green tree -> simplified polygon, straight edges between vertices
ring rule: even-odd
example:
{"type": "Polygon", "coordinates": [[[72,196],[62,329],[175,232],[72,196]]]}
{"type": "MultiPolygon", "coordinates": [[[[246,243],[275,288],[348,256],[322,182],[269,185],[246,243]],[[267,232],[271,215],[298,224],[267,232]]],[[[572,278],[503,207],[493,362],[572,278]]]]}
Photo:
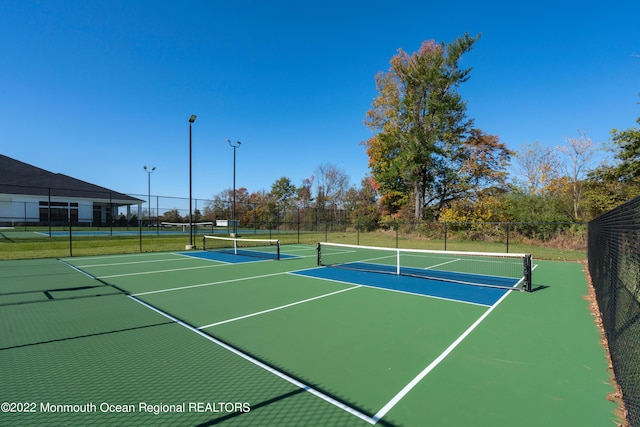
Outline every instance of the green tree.
{"type": "MultiPolygon", "coordinates": [[[[621,161],[616,168],[615,173],[621,180],[629,182],[640,180],[640,129],[633,127],[627,130],[621,131],[616,129],[612,130],[612,135],[611,140],[617,147],[618,151],[615,157],[621,161]]],[[[640,117],[636,121],[640,126],[640,117]]]]}
{"type": "Polygon", "coordinates": [[[289,178],[283,176],[277,180],[272,184],[270,193],[269,194],[274,206],[274,209],[281,213],[280,220],[286,222],[297,221],[297,213],[295,207],[296,197],[298,193],[298,188],[293,184],[289,178]]]}
{"type": "MultiPolygon", "coordinates": [[[[376,75],[377,96],[365,120],[366,125],[378,133],[365,142],[372,176],[379,186],[383,202],[388,194],[395,203],[404,195],[404,201],[411,200],[414,204],[414,218],[421,219],[425,217],[425,207],[432,205],[437,216],[439,209],[452,200],[467,194],[471,187],[491,177],[491,173],[481,178],[476,172],[487,172],[487,168],[462,168],[471,162],[475,151],[468,145],[473,139],[488,142],[487,135],[478,130],[473,131],[473,121],[466,117],[466,103],[458,92],[459,85],[468,80],[471,68],[461,69],[458,64],[463,54],[469,51],[480,36],[472,37],[466,34],[449,44],[425,41],[417,52],[410,55],[401,50],[391,59],[390,71],[376,75]]],[[[494,166],[509,158],[505,147],[496,145],[491,148],[484,146],[482,151],[488,156],[495,156],[485,164],[494,166]]]]}
{"type": "Polygon", "coordinates": [[[183,218],[180,214],[177,208],[175,208],[165,212],[162,216],[162,220],[166,222],[182,222],[183,218]]]}
{"type": "Polygon", "coordinates": [[[530,238],[541,240],[547,240],[561,230],[569,228],[570,217],[567,213],[567,199],[550,192],[546,192],[539,194],[533,194],[521,188],[513,188],[512,190],[504,194],[502,199],[505,204],[505,220],[518,223],[517,228],[518,233],[530,238]]]}
{"type": "MultiPolygon", "coordinates": [[[[585,204],[590,216],[596,217],[631,199],[640,195],[640,129],[634,127],[621,131],[613,129],[611,133],[611,141],[613,145],[614,157],[617,162],[612,165],[603,165],[589,172],[585,185],[585,204]]],[[[635,121],[640,125],[640,117],[635,121]]]]}
{"type": "Polygon", "coordinates": [[[283,176],[277,180],[272,184],[270,193],[272,197],[281,209],[289,208],[295,197],[297,192],[297,188],[292,183],[290,179],[283,176]]]}

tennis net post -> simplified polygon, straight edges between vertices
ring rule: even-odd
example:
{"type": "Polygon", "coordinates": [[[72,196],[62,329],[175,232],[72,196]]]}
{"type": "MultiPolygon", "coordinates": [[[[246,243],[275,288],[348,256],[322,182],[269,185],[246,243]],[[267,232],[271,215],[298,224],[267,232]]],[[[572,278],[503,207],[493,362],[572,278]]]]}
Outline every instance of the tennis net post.
{"type": "Polygon", "coordinates": [[[527,253],[523,259],[524,265],[524,281],[522,289],[523,291],[530,292],[532,291],[532,255],[527,253]]]}

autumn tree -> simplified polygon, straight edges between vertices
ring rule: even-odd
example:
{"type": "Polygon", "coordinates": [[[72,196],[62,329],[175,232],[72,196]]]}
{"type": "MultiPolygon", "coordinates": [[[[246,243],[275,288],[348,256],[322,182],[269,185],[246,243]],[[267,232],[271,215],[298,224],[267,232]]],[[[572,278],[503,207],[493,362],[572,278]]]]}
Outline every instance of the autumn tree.
{"type": "Polygon", "coordinates": [[[352,222],[356,222],[364,230],[370,231],[376,229],[381,216],[379,207],[377,203],[377,197],[375,184],[371,177],[367,176],[362,179],[360,186],[351,186],[345,196],[345,208],[350,214],[350,218],[352,222]]]}
{"type": "Polygon", "coordinates": [[[349,177],[343,170],[332,164],[328,163],[317,166],[315,173],[316,181],[316,206],[320,209],[324,209],[328,207],[342,207],[345,199],[345,195],[348,189],[349,183],[349,177]]]}
{"type": "Polygon", "coordinates": [[[454,223],[468,223],[503,222],[509,220],[506,216],[507,205],[504,199],[505,190],[500,188],[489,188],[479,192],[475,198],[468,198],[456,200],[448,207],[444,209],[440,217],[440,221],[454,223]]]}
{"type": "Polygon", "coordinates": [[[484,189],[492,187],[500,187],[504,185],[507,177],[506,168],[513,153],[494,135],[489,135],[478,129],[471,129],[466,137],[457,143],[448,146],[447,156],[434,164],[431,190],[425,204],[434,207],[434,212],[439,213],[453,201],[468,198],[475,200],[484,189]]]}
{"type": "Polygon", "coordinates": [[[520,179],[515,180],[522,184],[528,193],[533,194],[539,194],[543,192],[550,183],[559,177],[562,169],[562,163],[555,150],[550,147],[544,147],[537,141],[532,144],[523,144],[515,154],[516,161],[520,168],[520,179]]]}
{"type": "Polygon", "coordinates": [[[247,208],[239,218],[241,223],[250,224],[254,224],[254,227],[259,227],[265,224],[269,224],[275,222],[276,208],[275,203],[270,193],[265,190],[260,190],[250,193],[247,201],[248,205],[247,208]]]}
{"type": "Polygon", "coordinates": [[[580,219],[580,205],[582,201],[586,174],[598,149],[598,144],[593,142],[584,132],[578,130],[579,138],[565,138],[568,145],[559,147],[559,151],[565,154],[568,160],[565,166],[565,172],[569,182],[569,187],[572,203],[573,210],[572,215],[574,220],[580,219]]]}
{"type": "MultiPolygon", "coordinates": [[[[232,189],[226,189],[217,194],[205,205],[204,210],[208,217],[211,217],[219,219],[230,219],[231,217],[232,202],[234,193],[232,189]]],[[[245,215],[249,205],[249,199],[250,195],[248,191],[244,186],[235,191],[236,209],[236,217],[241,219],[243,215],[245,215]]]]}
{"type": "Polygon", "coordinates": [[[312,176],[311,177],[303,179],[301,186],[297,188],[297,199],[299,208],[304,209],[309,209],[313,201],[312,190],[313,184],[316,177],[312,176]]]}
{"type": "MultiPolygon", "coordinates": [[[[480,36],[472,37],[466,34],[449,44],[425,41],[418,51],[410,55],[401,49],[391,60],[389,72],[376,74],[376,83],[378,94],[366,116],[365,124],[377,133],[365,143],[372,175],[380,189],[382,202],[389,201],[406,203],[410,201],[414,202],[414,217],[422,220],[425,216],[425,208],[432,207],[436,216],[440,209],[451,201],[464,196],[473,186],[491,179],[491,175],[479,176],[489,170],[483,166],[474,169],[471,161],[485,159],[485,166],[495,167],[509,158],[507,148],[497,142],[497,137],[490,137],[479,130],[473,130],[473,121],[466,117],[466,103],[458,92],[459,85],[468,80],[471,68],[461,69],[458,64],[463,54],[469,51],[480,36]],[[471,146],[477,142],[492,144],[471,146]]],[[[389,208],[398,208],[389,203],[389,208]]]]}

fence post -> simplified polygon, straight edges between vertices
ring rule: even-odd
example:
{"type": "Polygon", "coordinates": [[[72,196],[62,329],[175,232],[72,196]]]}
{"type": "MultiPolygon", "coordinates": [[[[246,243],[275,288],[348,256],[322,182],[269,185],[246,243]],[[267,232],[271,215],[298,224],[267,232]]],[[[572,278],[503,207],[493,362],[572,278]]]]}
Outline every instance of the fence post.
{"type": "Polygon", "coordinates": [[[443,223],[444,235],[444,249],[446,252],[447,248],[447,223],[445,222],[443,223]]]}
{"type": "MultiPolygon", "coordinates": [[[[110,236],[113,236],[113,230],[114,214],[113,207],[112,194],[113,193],[109,192],[109,218],[108,218],[110,230],[110,236]]],[[[129,220],[129,218],[128,217],[127,220],[127,224],[129,220]]],[[[128,212],[129,214],[129,209],[128,212]]]]}
{"type": "Polygon", "coordinates": [[[396,221],[396,245],[396,249],[399,248],[399,221],[396,221]]]}
{"type": "Polygon", "coordinates": [[[297,207],[297,243],[300,244],[300,209],[301,208],[297,207]]]}
{"type": "Polygon", "coordinates": [[[325,223],[325,242],[328,242],[328,224],[325,220],[324,225],[325,223]]]}
{"type": "Polygon", "coordinates": [[[509,253],[509,247],[510,229],[510,223],[507,223],[506,226],[506,253],[509,253]]]}
{"type": "Polygon", "coordinates": [[[48,221],[49,237],[52,237],[52,229],[51,210],[51,189],[49,186],[48,191],[48,205],[47,209],[48,221]]]}

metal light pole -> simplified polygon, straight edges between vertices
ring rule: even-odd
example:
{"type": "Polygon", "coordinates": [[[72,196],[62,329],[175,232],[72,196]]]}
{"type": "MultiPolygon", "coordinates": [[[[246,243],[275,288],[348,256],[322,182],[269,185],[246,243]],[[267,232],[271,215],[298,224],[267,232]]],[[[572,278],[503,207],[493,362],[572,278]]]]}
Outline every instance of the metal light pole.
{"type": "Polygon", "coordinates": [[[156,167],[154,165],[151,170],[147,170],[147,166],[145,164],[144,169],[145,171],[148,175],[148,199],[149,219],[149,223],[151,223],[151,208],[150,189],[150,178],[151,174],[155,171],[156,167]]]}
{"type": "Polygon", "coordinates": [[[236,188],[236,149],[241,145],[241,141],[237,141],[235,146],[228,138],[227,141],[233,149],[234,156],[233,157],[233,196],[232,215],[233,233],[232,237],[235,237],[237,233],[237,224],[235,216],[236,188]]]}
{"type": "Polygon", "coordinates": [[[193,240],[193,234],[192,195],[192,125],[196,119],[197,115],[191,115],[189,119],[189,205],[189,235],[190,233],[189,247],[186,249],[194,249],[193,240]]]}

